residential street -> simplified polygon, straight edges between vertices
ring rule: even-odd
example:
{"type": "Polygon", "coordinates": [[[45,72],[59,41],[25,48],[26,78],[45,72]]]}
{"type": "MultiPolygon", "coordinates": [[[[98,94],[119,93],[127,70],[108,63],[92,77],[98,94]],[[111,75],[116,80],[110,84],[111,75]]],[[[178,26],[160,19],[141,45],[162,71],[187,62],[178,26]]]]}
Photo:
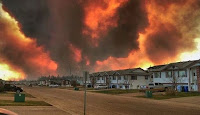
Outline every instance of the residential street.
{"type": "MultiPolygon", "coordinates": [[[[126,115],[145,114],[156,114],[158,115],[163,114],[167,115],[171,114],[178,115],[176,114],[182,115],[184,114],[189,115],[194,114],[199,115],[200,113],[200,106],[196,104],[185,103],[181,103],[172,101],[164,101],[148,99],[132,97],[129,97],[113,95],[101,94],[97,93],[87,92],[87,114],[94,115],[109,115],[113,114],[117,115],[128,114],[126,115]]],[[[69,114],[83,114],[83,100],[84,92],[82,91],[75,91],[71,90],[54,88],[40,87],[24,87],[25,91],[40,99],[45,101],[62,110],[69,114]]]]}

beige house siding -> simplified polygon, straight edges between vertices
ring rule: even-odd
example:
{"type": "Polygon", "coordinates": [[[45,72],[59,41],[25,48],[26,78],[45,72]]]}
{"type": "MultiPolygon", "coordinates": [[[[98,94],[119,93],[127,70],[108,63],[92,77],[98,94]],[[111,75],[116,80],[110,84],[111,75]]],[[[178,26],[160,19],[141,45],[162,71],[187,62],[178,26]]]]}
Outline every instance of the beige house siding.
{"type": "Polygon", "coordinates": [[[149,81],[150,78],[149,77],[147,81],[145,78],[145,76],[137,76],[137,80],[131,80],[131,76],[129,76],[130,89],[137,89],[139,84],[139,89],[141,85],[148,85],[149,81]]]}

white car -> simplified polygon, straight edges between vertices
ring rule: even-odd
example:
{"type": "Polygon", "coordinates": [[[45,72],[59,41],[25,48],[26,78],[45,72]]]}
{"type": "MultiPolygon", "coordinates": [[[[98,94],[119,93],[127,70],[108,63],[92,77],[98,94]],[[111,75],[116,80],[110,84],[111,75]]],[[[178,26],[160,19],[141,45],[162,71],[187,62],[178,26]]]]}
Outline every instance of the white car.
{"type": "Polygon", "coordinates": [[[50,84],[49,87],[58,87],[60,85],[54,84],[50,84]]]}
{"type": "Polygon", "coordinates": [[[107,89],[109,87],[106,85],[97,85],[93,88],[98,89],[107,89]]]}
{"type": "Polygon", "coordinates": [[[141,84],[140,89],[146,89],[149,88],[145,85],[142,85],[141,84]]]}
{"type": "Polygon", "coordinates": [[[148,89],[159,89],[164,91],[168,89],[168,88],[172,88],[173,87],[168,85],[164,85],[161,83],[150,83],[149,82],[148,89]]]}

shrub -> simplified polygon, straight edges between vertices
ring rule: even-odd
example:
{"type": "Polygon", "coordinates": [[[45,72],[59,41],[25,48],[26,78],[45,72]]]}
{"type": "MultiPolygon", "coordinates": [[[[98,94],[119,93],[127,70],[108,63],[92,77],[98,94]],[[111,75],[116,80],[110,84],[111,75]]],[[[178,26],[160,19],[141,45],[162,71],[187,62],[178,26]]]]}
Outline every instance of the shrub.
{"type": "Polygon", "coordinates": [[[72,81],[71,82],[71,86],[76,87],[77,86],[77,82],[74,80],[72,81]]]}
{"type": "Polygon", "coordinates": [[[176,96],[176,90],[171,88],[170,88],[168,89],[167,89],[165,94],[168,96],[176,96]]]}
{"type": "Polygon", "coordinates": [[[0,87],[0,92],[4,92],[4,87],[0,87]]]}

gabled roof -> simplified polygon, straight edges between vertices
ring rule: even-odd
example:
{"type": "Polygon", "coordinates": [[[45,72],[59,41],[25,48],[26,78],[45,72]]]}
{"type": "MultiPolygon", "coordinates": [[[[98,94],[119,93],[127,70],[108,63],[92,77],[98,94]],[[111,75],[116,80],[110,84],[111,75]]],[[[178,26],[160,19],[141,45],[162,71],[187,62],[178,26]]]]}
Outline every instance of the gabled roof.
{"type": "Polygon", "coordinates": [[[104,74],[105,72],[104,76],[108,76],[109,74],[109,76],[114,74],[116,72],[114,71],[105,71],[104,74]]]}
{"type": "Polygon", "coordinates": [[[150,73],[147,73],[149,72],[142,70],[144,69],[138,68],[133,68],[131,69],[126,69],[120,70],[108,71],[100,72],[92,73],[91,75],[95,76],[93,77],[102,76],[107,76],[110,75],[108,76],[117,75],[150,75],[150,73]]]}
{"type": "Polygon", "coordinates": [[[117,72],[121,75],[131,75],[129,74],[134,75],[148,75],[148,72],[143,70],[142,68],[131,68],[131,69],[117,70],[117,72]]]}
{"type": "Polygon", "coordinates": [[[191,66],[195,64],[200,61],[200,60],[193,60],[195,61],[191,61],[177,62],[164,65],[159,65],[151,67],[148,68],[149,71],[160,71],[169,70],[170,68],[179,69],[186,69],[186,68],[191,66]]]}

